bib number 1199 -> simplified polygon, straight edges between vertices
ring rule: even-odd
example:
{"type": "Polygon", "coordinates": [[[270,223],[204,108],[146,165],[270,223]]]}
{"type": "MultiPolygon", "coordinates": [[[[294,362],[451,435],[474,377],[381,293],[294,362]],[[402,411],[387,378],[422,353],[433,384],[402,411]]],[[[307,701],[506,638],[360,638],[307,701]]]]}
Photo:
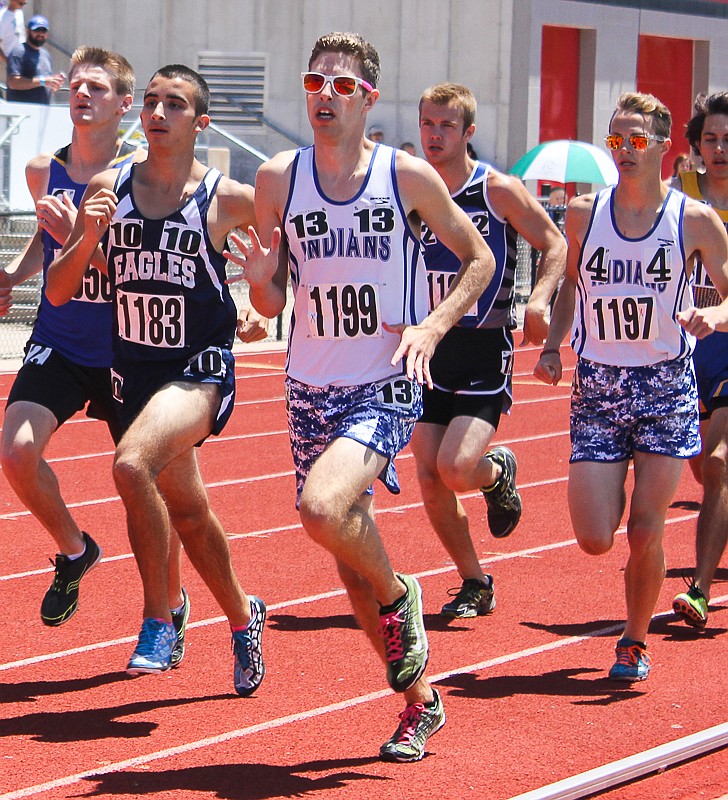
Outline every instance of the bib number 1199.
{"type": "Polygon", "coordinates": [[[378,286],[369,284],[322,284],[309,286],[308,291],[308,317],[310,333],[313,337],[329,339],[353,338],[381,336],[381,324],[379,308],[378,286]]]}

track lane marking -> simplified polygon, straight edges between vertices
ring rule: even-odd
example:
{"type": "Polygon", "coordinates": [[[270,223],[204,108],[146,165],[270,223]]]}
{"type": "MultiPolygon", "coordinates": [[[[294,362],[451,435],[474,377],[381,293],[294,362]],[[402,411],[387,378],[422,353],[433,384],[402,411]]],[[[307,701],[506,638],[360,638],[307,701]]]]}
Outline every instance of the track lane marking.
{"type": "MultiPolygon", "coordinates": [[[[11,662],[0,664],[0,672],[7,671],[76,655],[119,645],[137,642],[137,634],[123,637],[73,648],[67,650],[30,657],[11,662]]],[[[503,553],[481,561],[482,566],[486,567],[496,563],[522,558],[527,558],[578,544],[575,538],[533,547],[509,553],[503,553]]],[[[268,605],[270,611],[292,608],[346,595],[345,589],[336,589],[321,593],[268,605]]],[[[418,578],[431,577],[456,571],[455,564],[412,573],[418,578]]],[[[223,615],[188,623],[189,629],[228,622],[223,615]]],[[[695,519],[697,512],[668,519],[665,524],[677,524],[695,519]]],[[[614,535],[622,535],[626,533],[626,526],[621,526],[614,535]]],[[[717,598],[710,603],[721,603],[723,598],[717,598]]],[[[239,538],[252,536],[250,534],[241,534],[239,538]]],[[[301,526],[291,526],[288,530],[301,526]]]]}
{"type": "MultiPolygon", "coordinates": [[[[78,783],[84,779],[118,772],[168,758],[214,746],[255,734],[267,732],[284,726],[349,709],[356,706],[377,701],[393,694],[387,689],[361,695],[342,701],[280,717],[253,725],[120,761],[2,794],[0,800],[19,800],[78,783]]],[[[437,683],[452,677],[476,672],[539,655],[596,638],[612,635],[624,628],[622,623],[604,627],[579,636],[572,636],[542,645],[528,648],[469,665],[441,672],[428,677],[431,683],[437,683]]],[[[653,614],[653,620],[673,615],[674,611],[653,614]]],[[[713,601],[722,603],[728,600],[728,594],[713,601]]]]}

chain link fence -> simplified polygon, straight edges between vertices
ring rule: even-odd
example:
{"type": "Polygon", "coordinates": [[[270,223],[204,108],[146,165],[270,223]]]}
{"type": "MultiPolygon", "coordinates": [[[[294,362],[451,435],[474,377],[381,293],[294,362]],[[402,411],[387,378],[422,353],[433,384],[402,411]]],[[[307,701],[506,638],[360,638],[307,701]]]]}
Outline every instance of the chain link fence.
{"type": "MultiPolygon", "coordinates": [[[[41,275],[39,274],[13,290],[13,306],[8,315],[0,318],[0,359],[15,359],[21,357],[35,319],[41,291],[41,275]]],[[[0,212],[0,266],[5,267],[21,252],[25,244],[35,231],[36,223],[34,215],[0,212]]],[[[517,262],[515,296],[519,325],[523,320],[523,312],[533,284],[538,255],[525,240],[519,237],[517,248],[517,262]]],[[[269,341],[286,339],[288,332],[288,324],[293,295],[290,291],[285,312],[269,324],[269,341]]],[[[248,304],[248,288],[245,281],[230,285],[232,295],[239,309],[248,304]]],[[[236,272],[232,266],[229,270],[230,276],[236,272]]]]}

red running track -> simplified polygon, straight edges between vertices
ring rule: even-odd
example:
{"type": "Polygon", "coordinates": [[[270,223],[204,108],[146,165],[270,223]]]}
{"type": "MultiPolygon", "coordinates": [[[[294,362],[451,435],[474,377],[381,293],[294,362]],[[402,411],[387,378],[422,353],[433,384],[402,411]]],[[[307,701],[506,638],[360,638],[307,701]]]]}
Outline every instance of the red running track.
{"type": "MultiPolygon", "coordinates": [[[[432,532],[423,511],[409,450],[398,461],[402,492],[397,498],[377,488],[378,520],[395,568],[417,574],[423,585],[431,650],[430,673],[443,695],[449,723],[429,742],[428,755],[420,764],[384,764],[377,759],[378,748],[394,731],[402,700],[385,688],[384,670],[356,627],[330,558],[309,541],[298,523],[283,401],[282,352],[239,354],[238,407],[222,437],[208,441],[199,454],[213,504],[229,535],[235,565],[245,588],[265,598],[270,614],[264,641],[267,676],[257,695],[245,700],[233,694],[228,628],[213,600],[188,564],[184,573],[192,604],[187,656],[178,671],[132,679],[123,673],[140,625],[141,587],[126,537],[123,512],[110,476],[112,448],[103,424],[78,417],[62,427],[48,450],[68,503],[104,548],[104,560],[83,582],[79,613],[61,629],[44,629],[38,617],[39,602],[51,579],[52,542],[0,477],[0,593],[5,622],[0,643],[0,798],[226,798],[238,800],[290,797],[335,798],[508,798],[725,722],[727,570],[720,570],[707,631],[698,634],[673,618],[670,601],[693,563],[694,534],[700,491],[686,469],[669,515],[666,536],[668,574],[651,630],[652,674],[646,683],[620,687],[605,680],[624,613],[622,570],[628,553],[623,534],[608,555],[592,559],[581,552],[573,539],[566,503],[569,386],[547,387],[530,378],[537,351],[527,347],[517,351],[514,410],[496,435],[517,453],[524,514],[517,532],[503,541],[489,536],[482,499],[476,492],[464,498],[481,558],[495,579],[498,608],[491,617],[447,623],[436,614],[458,577],[432,532]]],[[[728,791],[728,751],[721,750],[600,795],[635,800],[713,800],[728,791]]],[[[0,375],[0,395],[5,397],[13,375],[0,375]]]]}

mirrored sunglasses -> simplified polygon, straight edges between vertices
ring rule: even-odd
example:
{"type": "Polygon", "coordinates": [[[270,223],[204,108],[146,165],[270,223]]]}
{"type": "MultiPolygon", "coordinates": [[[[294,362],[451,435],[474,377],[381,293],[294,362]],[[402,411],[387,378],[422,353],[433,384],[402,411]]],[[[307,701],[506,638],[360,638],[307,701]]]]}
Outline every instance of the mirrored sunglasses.
{"type": "MultiPolygon", "coordinates": [[[[629,143],[632,148],[637,151],[643,151],[647,149],[650,141],[664,142],[666,137],[643,134],[631,134],[628,138],[629,143]]],[[[607,147],[612,150],[617,150],[622,147],[625,139],[621,134],[611,134],[606,136],[604,140],[607,147]]]]}
{"type": "Polygon", "coordinates": [[[349,97],[354,94],[358,86],[362,86],[367,92],[373,91],[373,86],[363,79],[354,76],[340,75],[335,76],[314,72],[303,72],[301,76],[304,90],[308,93],[313,94],[321,93],[327,83],[330,83],[335,93],[340,96],[349,97]]]}

